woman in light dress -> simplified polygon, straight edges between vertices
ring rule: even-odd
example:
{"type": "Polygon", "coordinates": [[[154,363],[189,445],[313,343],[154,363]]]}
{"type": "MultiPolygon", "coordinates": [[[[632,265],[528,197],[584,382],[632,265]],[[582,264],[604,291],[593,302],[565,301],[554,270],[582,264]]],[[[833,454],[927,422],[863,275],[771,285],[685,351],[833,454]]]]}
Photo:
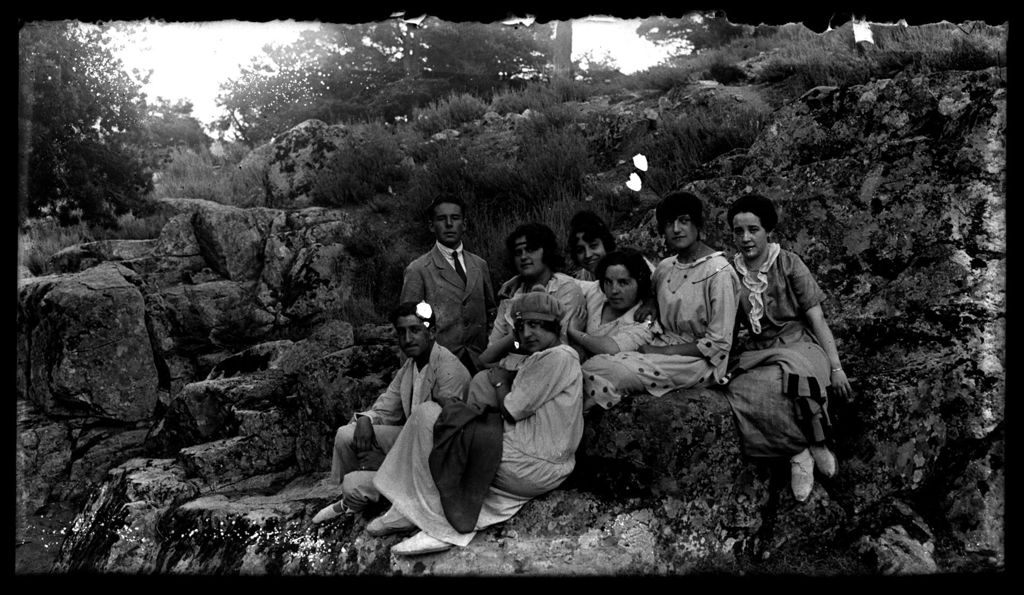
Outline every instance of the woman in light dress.
{"type": "Polygon", "coordinates": [[[829,430],[828,399],[830,391],[846,400],[851,394],[850,383],[842,367],[834,339],[821,308],[825,296],[807,267],[799,256],[770,241],[770,235],[779,220],[774,205],[767,197],[751,193],[738,199],[730,206],[727,214],[737,249],[733,262],[741,277],[739,323],[746,331],[746,341],[735,354],[727,393],[740,434],[744,455],[753,458],[789,457],[791,461],[791,488],[798,501],[806,500],[813,487],[813,473],[815,466],[824,476],[833,476],[837,471],[836,459],[826,444],[829,430]]]}
{"type": "Polygon", "coordinates": [[[656,221],[666,245],[675,254],[659,262],[652,276],[660,330],[650,342],[633,351],[596,355],[586,360],[583,366],[585,396],[605,408],[612,407],[626,394],[646,392],[659,397],[675,389],[710,385],[725,378],[734,329],[739,283],[736,273],[723,253],[702,242],[703,202],[692,193],[679,191],[666,195],[656,207],[656,221]]]}
{"type": "MultiPolygon", "coordinates": [[[[639,322],[635,319],[637,310],[651,294],[651,275],[645,259],[640,252],[629,248],[610,252],[600,259],[595,270],[599,291],[585,294],[587,298],[587,318],[584,326],[569,326],[568,335],[571,344],[577,347],[585,360],[595,355],[635,351],[653,340],[655,332],[659,332],[660,327],[651,321],[639,322]]],[[[594,395],[584,393],[584,411],[589,410],[595,402],[594,395]]]]}
{"type": "Polygon", "coordinates": [[[537,291],[518,296],[510,304],[515,336],[527,356],[516,374],[497,366],[478,373],[477,377],[486,376],[494,387],[492,404],[502,413],[503,427],[500,463],[485,495],[473,531],[463,533],[455,529],[446,514],[441,494],[428,465],[428,458],[434,445],[434,427],[442,408],[432,401],[416,407],[374,479],[374,485],[393,505],[387,512],[367,525],[369,534],[380,535],[419,529],[416,534],[393,547],[391,551],[398,555],[413,555],[440,551],[468,544],[479,530],[512,517],[526,502],[559,486],[574,469],[576,452],[583,430],[581,387],[582,381],[577,351],[561,342],[564,308],[558,300],[545,292],[537,291]]]}

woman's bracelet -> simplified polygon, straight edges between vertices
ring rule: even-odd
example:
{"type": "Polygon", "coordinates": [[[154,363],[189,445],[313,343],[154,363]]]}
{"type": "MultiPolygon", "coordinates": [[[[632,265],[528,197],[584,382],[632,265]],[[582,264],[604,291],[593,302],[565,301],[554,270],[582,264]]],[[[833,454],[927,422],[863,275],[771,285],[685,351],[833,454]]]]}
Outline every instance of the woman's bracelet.
{"type": "Polygon", "coordinates": [[[832,368],[831,367],[831,372],[843,371],[841,370],[843,370],[841,366],[840,367],[832,368]]]}

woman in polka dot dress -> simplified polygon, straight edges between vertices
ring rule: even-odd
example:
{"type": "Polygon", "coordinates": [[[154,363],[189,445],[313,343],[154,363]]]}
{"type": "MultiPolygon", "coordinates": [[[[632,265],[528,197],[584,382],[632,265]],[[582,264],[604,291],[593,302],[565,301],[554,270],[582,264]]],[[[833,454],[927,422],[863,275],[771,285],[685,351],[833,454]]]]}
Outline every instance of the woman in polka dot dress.
{"type": "Polygon", "coordinates": [[[700,239],[703,222],[703,202],[690,192],[674,192],[665,197],[656,208],[656,221],[667,247],[676,253],[658,263],[652,278],[661,329],[652,341],[635,351],[593,356],[583,364],[584,400],[592,400],[606,409],[619,402],[624,395],[643,391],[659,397],[675,389],[709,385],[725,377],[738,303],[739,280],[735,271],[722,251],[713,250],[700,239]]]}

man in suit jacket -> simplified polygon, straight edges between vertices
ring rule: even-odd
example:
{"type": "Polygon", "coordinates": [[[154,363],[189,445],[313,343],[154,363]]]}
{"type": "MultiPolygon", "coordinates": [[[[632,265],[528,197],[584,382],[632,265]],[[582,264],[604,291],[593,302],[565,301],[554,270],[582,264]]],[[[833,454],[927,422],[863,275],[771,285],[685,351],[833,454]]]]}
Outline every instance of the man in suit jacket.
{"type": "Polygon", "coordinates": [[[413,407],[421,403],[432,400],[442,405],[453,399],[463,400],[471,377],[459,359],[436,341],[437,319],[429,302],[402,302],[392,313],[391,320],[396,331],[399,347],[407,357],[390,384],[367,411],[355,413],[349,424],[338,428],[334,442],[330,480],[342,483],[343,499],[320,510],[313,518],[313,523],[320,523],[347,512],[356,512],[379,500],[379,493],[372,483],[376,470],[394,443],[413,407]]]}
{"type": "Polygon", "coordinates": [[[488,333],[497,308],[488,263],[480,257],[463,249],[462,240],[466,227],[466,207],[462,200],[454,196],[443,196],[434,200],[427,211],[429,225],[437,240],[432,249],[406,266],[400,300],[405,301],[426,300],[436,308],[440,322],[437,334],[437,342],[453,352],[464,363],[471,374],[480,369],[479,355],[487,346],[488,333]]]}

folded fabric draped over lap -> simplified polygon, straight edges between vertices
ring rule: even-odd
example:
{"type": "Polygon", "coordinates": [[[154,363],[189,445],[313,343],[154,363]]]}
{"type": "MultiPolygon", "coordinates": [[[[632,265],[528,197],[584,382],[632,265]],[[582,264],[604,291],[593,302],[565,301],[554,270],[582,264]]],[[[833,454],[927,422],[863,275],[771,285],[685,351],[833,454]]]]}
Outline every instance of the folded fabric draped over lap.
{"type": "Polygon", "coordinates": [[[775,347],[766,349],[754,350],[742,352],[732,364],[729,374],[734,379],[746,371],[764,365],[778,364],[782,370],[782,381],[781,392],[794,401],[797,421],[809,442],[814,444],[823,442],[832,428],[827,408],[827,397],[826,390],[831,380],[815,373],[816,367],[805,355],[791,347],[775,347]]]}
{"type": "Polygon", "coordinates": [[[453,400],[444,406],[435,424],[433,445],[428,461],[431,474],[438,489],[445,516],[454,529],[462,533],[474,532],[483,501],[495,476],[501,461],[504,425],[499,410],[494,407],[453,400]]]}

